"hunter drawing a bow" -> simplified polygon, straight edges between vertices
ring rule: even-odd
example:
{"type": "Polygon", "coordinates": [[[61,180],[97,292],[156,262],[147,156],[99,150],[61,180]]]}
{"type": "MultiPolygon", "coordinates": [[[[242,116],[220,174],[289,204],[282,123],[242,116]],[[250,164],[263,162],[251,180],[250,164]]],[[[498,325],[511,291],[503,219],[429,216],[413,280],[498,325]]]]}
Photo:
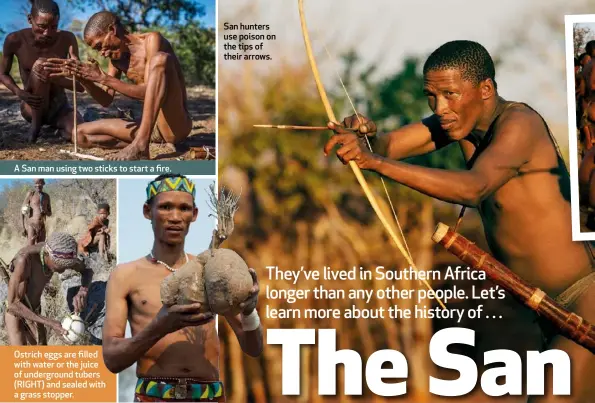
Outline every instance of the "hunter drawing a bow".
{"type": "MultiPolygon", "coordinates": [[[[372,207],[390,236],[413,270],[417,270],[410,253],[396,215],[393,209],[393,214],[398,227],[401,238],[397,235],[395,228],[385,216],[378,203],[371,189],[357,164],[350,160],[349,164],[372,207]]],[[[310,66],[316,83],[317,89],[325,109],[329,121],[334,123],[339,124],[330,104],[324,87],[321,81],[317,65],[313,53],[305,19],[304,8],[304,0],[298,0],[299,13],[303,37],[310,66]]],[[[310,130],[329,129],[321,126],[307,126],[301,127],[289,125],[255,125],[255,127],[300,130],[310,130]]],[[[428,289],[434,291],[427,281],[421,280],[428,289]]],[[[446,308],[440,299],[436,298],[442,308],[446,308]]],[[[385,187],[386,194],[389,199],[388,192],[385,187]]],[[[359,117],[354,107],[355,114],[359,117]]]]}

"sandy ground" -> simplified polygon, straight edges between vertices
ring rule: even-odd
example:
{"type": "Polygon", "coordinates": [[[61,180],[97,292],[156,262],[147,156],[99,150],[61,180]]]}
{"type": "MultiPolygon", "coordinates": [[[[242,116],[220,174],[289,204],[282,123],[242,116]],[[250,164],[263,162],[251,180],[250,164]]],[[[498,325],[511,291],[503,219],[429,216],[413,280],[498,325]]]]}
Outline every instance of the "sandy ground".
{"type": "MultiPolygon", "coordinates": [[[[0,87],[0,159],[11,160],[70,160],[70,156],[60,153],[60,149],[74,151],[73,144],[63,139],[56,130],[46,126],[42,130],[41,134],[36,143],[32,144],[27,142],[26,137],[29,125],[21,116],[18,98],[4,87],[0,87]]],[[[216,147],[215,134],[216,121],[215,114],[215,90],[211,88],[201,87],[188,88],[189,107],[193,122],[193,128],[189,137],[182,143],[178,145],[176,150],[166,144],[152,144],[150,150],[152,159],[168,160],[184,160],[191,159],[190,147],[202,148],[204,146],[216,147]]],[[[142,103],[122,96],[117,96],[113,104],[108,108],[103,108],[97,104],[86,94],[77,94],[77,108],[80,114],[84,116],[86,120],[94,120],[107,117],[118,117],[130,113],[136,120],[141,117],[142,103]]],[[[79,151],[81,153],[102,157],[115,152],[98,148],[93,148],[79,151]]],[[[71,92],[67,92],[71,106],[72,102],[71,92]]]]}

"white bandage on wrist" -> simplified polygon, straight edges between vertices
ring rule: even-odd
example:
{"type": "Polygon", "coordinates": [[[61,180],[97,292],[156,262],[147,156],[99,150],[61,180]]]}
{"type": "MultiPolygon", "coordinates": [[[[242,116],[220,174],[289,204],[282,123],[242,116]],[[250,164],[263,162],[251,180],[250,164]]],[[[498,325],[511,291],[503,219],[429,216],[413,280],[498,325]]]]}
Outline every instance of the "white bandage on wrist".
{"type": "Polygon", "coordinates": [[[241,315],[241,319],[242,329],[245,331],[252,331],[257,329],[260,325],[260,318],[255,308],[250,314],[246,316],[242,314],[241,315]]]}

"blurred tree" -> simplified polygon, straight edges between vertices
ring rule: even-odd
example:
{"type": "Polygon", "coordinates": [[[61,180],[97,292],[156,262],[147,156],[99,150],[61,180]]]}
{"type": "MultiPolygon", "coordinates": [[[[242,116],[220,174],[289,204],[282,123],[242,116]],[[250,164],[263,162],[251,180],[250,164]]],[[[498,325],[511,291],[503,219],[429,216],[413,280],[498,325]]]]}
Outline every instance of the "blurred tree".
{"type": "Polygon", "coordinates": [[[573,28],[573,36],[574,52],[574,56],[577,57],[581,54],[585,52],[585,46],[587,42],[595,38],[595,36],[591,30],[587,27],[580,27],[576,25],[573,28]]]}
{"type": "Polygon", "coordinates": [[[176,53],[182,64],[185,75],[187,81],[194,84],[203,84],[211,86],[215,86],[215,52],[216,36],[215,29],[209,29],[201,27],[196,20],[185,25],[179,25],[176,29],[174,38],[176,53]]]}
{"type": "Polygon", "coordinates": [[[122,23],[133,31],[156,26],[168,26],[192,20],[204,16],[205,12],[205,7],[194,0],[157,0],[153,1],[139,0],[66,0],[68,4],[82,11],[86,11],[89,7],[112,11],[118,15],[122,23]]]}
{"type": "MultiPolygon", "coordinates": [[[[61,193],[72,193],[88,198],[96,205],[103,203],[115,204],[115,199],[111,200],[116,193],[116,182],[112,180],[96,180],[74,179],[73,180],[56,182],[54,186],[59,189],[61,193]]],[[[114,209],[115,205],[110,208],[114,209]]]]}
{"type": "Polygon", "coordinates": [[[215,30],[207,28],[201,27],[199,21],[190,21],[185,24],[181,24],[171,27],[153,27],[142,30],[145,31],[158,31],[170,41],[181,64],[187,84],[201,84],[211,86],[215,86],[215,45],[216,37],[215,30]]]}

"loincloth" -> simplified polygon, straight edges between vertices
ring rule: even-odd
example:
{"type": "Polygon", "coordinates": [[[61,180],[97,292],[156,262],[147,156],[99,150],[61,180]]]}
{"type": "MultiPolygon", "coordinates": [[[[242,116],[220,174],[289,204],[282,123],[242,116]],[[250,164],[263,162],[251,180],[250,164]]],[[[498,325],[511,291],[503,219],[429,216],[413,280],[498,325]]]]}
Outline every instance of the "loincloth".
{"type": "Polygon", "coordinates": [[[191,378],[158,378],[146,377],[148,378],[138,378],[135,389],[135,402],[160,402],[175,401],[198,402],[226,402],[223,383],[218,381],[214,382],[207,382],[201,381],[191,378]]]}
{"type": "Polygon", "coordinates": [[[586,292],[591,285],[595,283],[595,272],[593,272],[588,275],[580,279],[573,284],[555,298],[554,301],[564,308],[569,309],[576,301],[579,298],[586,292]]]}
{"type": "Polygon", "coordinates": [[[42,242],[45,240],[45,234],[46,236],[45,228],[45,224],[43,221],[41,222],[34,223],[30,222],[28,224],[28,229],[27,234],[29,238],[34,239],[35,243],[42,242]]]}
{"type": "MultiPolygon", "coordinates": [[[[580,279],[574,283],[556,297],[554,299],[555,302],[563,308],[570,311],[575,302],[595,283],[595,272],[591,272],[590,274],[580,279]]],[[[538,320],[544,336],[544,344],[549,345],[554,336],[558,335],[559,331],[549,322],[539,317],[538,320]]]]}
{"type": "Polygon", "coordinates": [[[165,141],[161,132],[158,126],[158,124],[155,124],[153,129],[151,133],[150,140],[151,143],[164,143],[167,141],[165,141]]]}

